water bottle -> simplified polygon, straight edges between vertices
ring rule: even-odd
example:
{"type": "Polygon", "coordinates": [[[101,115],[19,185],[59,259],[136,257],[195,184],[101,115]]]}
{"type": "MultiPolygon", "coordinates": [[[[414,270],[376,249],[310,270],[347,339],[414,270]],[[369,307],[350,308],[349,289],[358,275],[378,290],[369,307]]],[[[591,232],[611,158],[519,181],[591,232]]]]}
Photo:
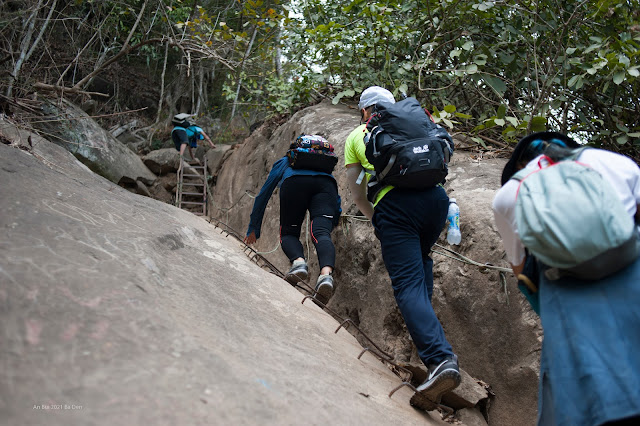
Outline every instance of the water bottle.
{"type": "Polygon", "coordinates": [[[449,198],[449,207],[447,217],[449,224],[447,234],[447,240],[449,244],[459,245],[461,241],[461,234],[459,224],[459,219],[460,211],[455,198],[449,198]]]}

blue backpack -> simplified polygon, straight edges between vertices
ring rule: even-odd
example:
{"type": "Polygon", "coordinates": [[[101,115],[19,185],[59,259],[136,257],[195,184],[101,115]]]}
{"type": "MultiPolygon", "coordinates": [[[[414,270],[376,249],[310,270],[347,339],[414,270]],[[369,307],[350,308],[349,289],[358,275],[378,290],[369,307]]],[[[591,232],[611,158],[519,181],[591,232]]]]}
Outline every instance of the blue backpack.
{"type": "Polygon", "coordinates": [[[515,213],[518,232],[523,245],[548,268],[543,268],[548,279],[557,279],[565,275],[587,280],[598,280],[619,271],[634,261],[640,252],[638,234],[633,218],[629,214],[611,185],[596,170],[576,160],[585,148],[579,148],[563,161],[555,162],[544,155],[538,164],[540,168],[532,172],[523,169],[511,178],[520,181],[516,198],[515,213]]]}

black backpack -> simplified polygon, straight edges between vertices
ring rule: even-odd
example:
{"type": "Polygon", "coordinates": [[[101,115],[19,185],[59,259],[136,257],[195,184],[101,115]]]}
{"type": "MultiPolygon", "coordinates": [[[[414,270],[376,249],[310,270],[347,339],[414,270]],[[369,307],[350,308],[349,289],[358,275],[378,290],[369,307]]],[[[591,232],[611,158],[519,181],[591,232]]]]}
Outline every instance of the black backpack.
{"type": "Polygon", "coordinates": [[[290,146],[287,156],[289,159],[289,163],[292,168],[318,171],[331,174],[338,160],[333,147],[325,138],[317,135],[303,135],[298,137],[290,146]]]}
{"type": "Polygon", "coordinates": [[[383,102],[376,104],[370,120],[367,124],[368,133],[365,138],[367,160],[374,166],[374,171],[367,171],[375,176],[369,183],[368,197],[371,202],[379,190],[388,184],[400,188],[426,189],[444,182],[448,172],[447,164],[454,148],[453,141],[446,130],[432,121],[420,104],[415,98],[407,98],[394,104],[383,102]]]}

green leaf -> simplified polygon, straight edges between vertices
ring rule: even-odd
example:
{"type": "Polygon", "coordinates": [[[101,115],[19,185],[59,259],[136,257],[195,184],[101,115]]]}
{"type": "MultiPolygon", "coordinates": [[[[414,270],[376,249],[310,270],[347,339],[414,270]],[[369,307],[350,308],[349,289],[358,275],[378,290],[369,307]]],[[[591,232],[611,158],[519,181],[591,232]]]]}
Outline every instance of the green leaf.
{"type": "Polygon", "coordinates": [[[639,138],[640,136],[640,132],[635,132],[633,133],[628,133],[627,136],[634,138],[639,138]]]}
{"type": "Polygon", "coordinates": [[[545,131],[546,129],[546,125],[547,121],[545,117],[540,116],[536,116],[531,119],[528,123],[532,131],[536,132],[537,131],[545,131]]]}
{"type": "Polygon", "coordinates": [[[444,107],[444,111],[445,111],[450,114],[452,114],[456,111],[456,107],[453,105],[449,104],[444,107]]]}
{"type": "Polygon", "coordinates": [[[572,76],[568,82],[568,87],[573,87],[575,86],[578,79],[579,77],[580,79],[580,75],[574,75],[573,78],[572,76]]]}
{"type": "Polygon", "coordinates": [[[501,96],[506,92],[507,87],[505,83],[500,79],[495,77],[489,76],[484,76],[483,78],[486,84],[489,86],[497,93],[501,96]]]}
{"type": "Polygon", "coordinates": [[[453,58],[461,55],[462,51],[460,49],[456,48],[452,50],[449,55],[451,59],[452,58],[453,58]]]}
{"type": "Polygon", "coordinates": [[[515,55],[511,54],[499,53],[498,56],[501,62],[505,65],[507,65],[513,62],[515,58],[515,55]]]}
{"type": "Polygon", "coordinates": [[[505,117],[506,111],[506,105],[503,104],[499,106],[497,110],[497,117],[502,119],[503,118],[505,117]]]}
{"type": "Polygon", "coordinates": [[[482,139],[478,137],[472,137],[471,139],[485,148],[487,148],[487,146],[483,139],[482,139]]]}
{"type": "Polygon", "coordinates": [[[345,96],[345,92],[339,92],[332,100],[332,104],[334,105],[338,104],[341,99],[345,96]]]}
{"type": "Polygon", "coordinates": [[[575,48],[567,48],[566,51],[567,55],[570,55],[574,53],[577,49],[575,48]]]}
{"type": "Polygon", "coordinates": [[[629,138],[627,135],[623,135],[616,138],[616,142],[621,145],[623,145],[628,142],[629,138]]]}
{"type": "Polygon", "coordinates": [[[515,117],[509,116],[504,118],[508,121],[514,126],[518,126],[518,119],[515,117]]]}
{"type": "Polygon", "coordinates": [[[449,120],[445,118],[442,118],[442,120],[445,124],[445,125],[451,129],[453,129],[453,123],[449,120]]]}
{"type": "Polygon", "coordinates": [[[496,118],[494,121],[494,122],[497,126],[501,126],[501,127],[505,125],[505,120],[500,118],[496,118]]]}
{"type": "Polygon", "coordinates": [[[473,61],[476,65],[481,66],[482,66],[486,65],[487,61],[487,55],[482,54],[480,55],[475,56],[473,61]]]}
{"type": "Polygon", "coordinates": [[[627,71],[631,76],[636,77],[640,76],[640,72],[637,65],[628,69],[627,71]]]}
{"type": "Polygon", "coordinates": [[[513,126],[509,126],[503,130],[502,133],[503,135],[508,137],[513,136],[517,133],[515,128],[513,126]]]}
{"type": "Polygon", "coordinates": [[[462,50],[463,49],[467,51],[471,50],[473,47],[473,43],[472,41],[468,41],[462,46],[462,50]]]}
{"type": "Polygon", "coordinates": [[[613,82],[617,85],[619,85],[624,81],[625,77],[625,72],[623,71],[618,71],[620,72],[616,72],[613,77],[613,82]]]}
{"type": "Polygon", "coordinates": [[[621,123],[616,123],[616,127],[621,131],[626,133],[629,132],[629,128],[623,124],[621,123]]]}
{"type": "Polygon", "coordinates": [[[594,44],[585,49],[583,53],[586,54],[587,54],[595,50],[600,48],[602,46],[599,44],[594,44]]]}
{"type": "Polygon", "coordinates": [[[622,54],[618,56],[618,62],[622,64],[626,66],[624,67],[629,67],[630,63],[630,59],[625,55],[622,54]]]}
{"type": "Polygon", "coordinates": [[[458,112],[457,113],[456,111],[455,116],[463,119],[470,119],[474,117],[471,115],[458,112]]]}
{"type": "Polygon", "coordinates": [[[478,71],[478,67],[475,63],[470,65],[466,68],[466,72],[469,74],[474,74],[478,71]]]}

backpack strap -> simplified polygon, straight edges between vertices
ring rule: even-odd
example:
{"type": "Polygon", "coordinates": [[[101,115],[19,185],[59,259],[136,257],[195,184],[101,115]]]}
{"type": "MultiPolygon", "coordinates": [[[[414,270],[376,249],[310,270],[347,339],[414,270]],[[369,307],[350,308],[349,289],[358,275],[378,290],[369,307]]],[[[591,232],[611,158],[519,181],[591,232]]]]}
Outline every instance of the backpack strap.
{"type": "MultiPolygon", "coordinates": [[[[559,161],[577,161],[577,159],[586,149],[590,149],[587,147],[575,148],[577,149],[572,150],[571,154],[564,158],[559,161]]],[[[529,174],[523,169],[513,175],[511,178],[517,181],[521,181],[529,174]]]]}

